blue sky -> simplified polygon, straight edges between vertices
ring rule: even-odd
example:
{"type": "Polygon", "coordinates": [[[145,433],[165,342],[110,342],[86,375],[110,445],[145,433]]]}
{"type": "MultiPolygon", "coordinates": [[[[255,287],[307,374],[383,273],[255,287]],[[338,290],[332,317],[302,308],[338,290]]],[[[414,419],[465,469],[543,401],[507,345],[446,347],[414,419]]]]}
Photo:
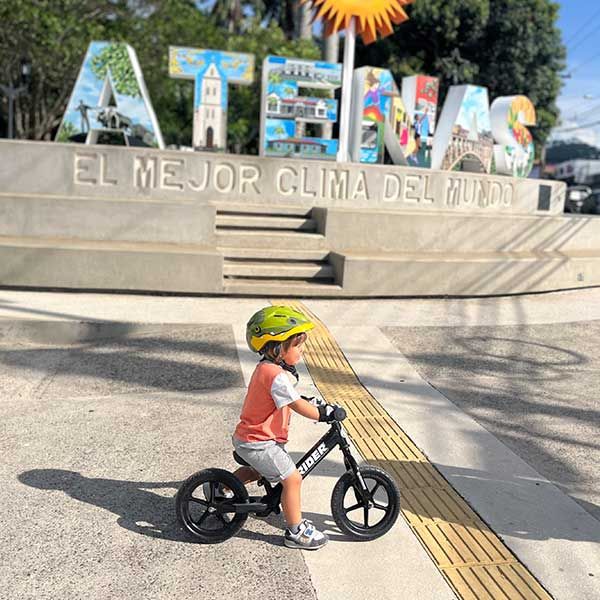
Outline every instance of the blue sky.
{"type": "Polygon", "coordinates": [[[473,114],[477,119],[478,132],[491,132],[491,126],[489,108],[489,95],[485,88],[473,86],[469,86],[464,97],[459,115],[456,122],[465,129],[471,131],[473,128],[473,114]]]}
{"type": "Polygon", "coordinates": [[[561,9],[559,24],[563,34],[563,41],[567,47],[567,71],[572,77],[564,80],[565,84],[558,102],[561,112],[561,123],[555,134],[557,138],[567,139],[575,137],[600,147],[600,125],[578,129],[573,128],[600,120],[600,3],[595,0],[560,0],[561,9]],[[563,131],[559,129],[573,129],[572,131],[563,131]]]}

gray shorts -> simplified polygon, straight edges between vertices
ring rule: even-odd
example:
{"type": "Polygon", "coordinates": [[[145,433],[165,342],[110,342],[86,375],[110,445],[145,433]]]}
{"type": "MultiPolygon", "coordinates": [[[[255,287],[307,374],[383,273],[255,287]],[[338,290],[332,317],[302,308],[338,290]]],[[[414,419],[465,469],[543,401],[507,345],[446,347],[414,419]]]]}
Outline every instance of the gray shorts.
{"type": "Polygon", "coordinates": [[[243,442],[239,440],[234,436],[232,440],[235,451],[269,482],[275,484],[287,478],[297,469],[291,457],[285,449],[285,445],[272,440],[259,442],[243,442]]]}

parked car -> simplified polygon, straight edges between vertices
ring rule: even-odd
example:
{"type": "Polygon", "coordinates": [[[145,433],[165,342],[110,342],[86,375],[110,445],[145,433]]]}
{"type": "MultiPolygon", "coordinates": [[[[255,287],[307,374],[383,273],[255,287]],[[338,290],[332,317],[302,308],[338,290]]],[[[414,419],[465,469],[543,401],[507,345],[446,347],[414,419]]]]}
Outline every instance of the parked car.
{"type": "MultiPolygon", "coordinates": [[[[593,193],[592,189],[588,186],[578,185],[580,186],[573,186],[568,188],[567,191],[565,206],[565,212],[574,213],[581,213],[588,212],[588,210],[584,210],[590,207],[589,199],[591,198],[593,193]]],[[[594,203],[593,202],[595,208],[595,201],[594,203]]]]}

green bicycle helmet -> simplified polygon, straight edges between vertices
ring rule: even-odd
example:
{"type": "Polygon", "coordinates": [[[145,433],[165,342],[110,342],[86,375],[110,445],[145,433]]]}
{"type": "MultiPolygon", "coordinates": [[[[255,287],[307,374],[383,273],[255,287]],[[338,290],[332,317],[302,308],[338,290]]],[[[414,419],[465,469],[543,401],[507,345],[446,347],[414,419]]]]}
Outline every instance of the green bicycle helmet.
{"type": "Polygon", "coordinates": [[[246,338],[249,348],[254,352],[261,353],[266,344],[270,342],[283,342],[294,335],[308,331],[314,328],[314,324],[302,313],[288,306],[268,306],[255,313],[248,322],[246,328],[246,338]]]}

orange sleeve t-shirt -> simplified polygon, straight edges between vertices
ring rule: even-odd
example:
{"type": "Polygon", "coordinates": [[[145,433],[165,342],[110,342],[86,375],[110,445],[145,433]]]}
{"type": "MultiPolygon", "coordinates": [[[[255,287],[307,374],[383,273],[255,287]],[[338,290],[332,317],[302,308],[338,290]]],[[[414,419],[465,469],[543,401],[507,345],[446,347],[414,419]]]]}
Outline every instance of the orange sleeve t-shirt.
{"type": "Polygon", "coordinates": [[[293,386],[287,372],[280,366],[271,362],[263,361],[258,364],[252,376],[243,405],[240,420],[233,435],[242,442],[259,442],[273,440],[279,443],[286,443],[288,438],[289,423],[291,414],[290,404],[301,398],[293,386]]]}

